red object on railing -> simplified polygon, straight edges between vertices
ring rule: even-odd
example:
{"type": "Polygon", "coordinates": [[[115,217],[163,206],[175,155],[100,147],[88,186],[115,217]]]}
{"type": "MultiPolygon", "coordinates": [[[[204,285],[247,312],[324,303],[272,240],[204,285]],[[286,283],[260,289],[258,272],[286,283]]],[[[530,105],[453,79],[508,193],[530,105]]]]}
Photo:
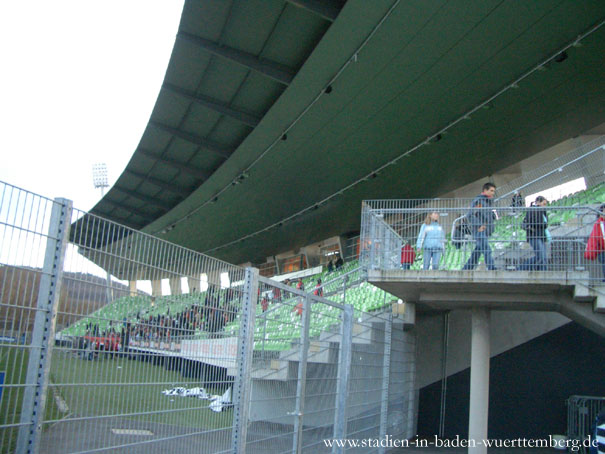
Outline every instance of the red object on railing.
{"type": "Polygon", "coordinates": [[[584,253],[584,258],[588,260],[595,260],[600,253],[605,251],[605,241],[603,237],[603,232],[605,228],[604,223],[605,219],[600,218],[594,225],[591,233],[587,243],[586,249],[584,253]]]}
{"type": "Polygon", "coordinates": [[[404,264],[412,264],[414,261],[416,256],[415,252],[409,243],[408,243],[402,247],[401,254],[401,263],[404,264]]]}

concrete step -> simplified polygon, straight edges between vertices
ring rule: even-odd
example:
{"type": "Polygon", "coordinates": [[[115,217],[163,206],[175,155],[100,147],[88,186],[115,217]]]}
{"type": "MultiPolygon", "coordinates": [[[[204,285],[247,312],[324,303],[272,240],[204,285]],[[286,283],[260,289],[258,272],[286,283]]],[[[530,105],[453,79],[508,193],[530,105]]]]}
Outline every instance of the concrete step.
{"type": "MultiPolygon", "coordinates": [[[[372,328],[358,323],[354,323],[353,328],[353,343],[358,344],[372,344],[372,328]]],[[[326,332],[320,334],[319,340],[325,342],[340,343],[341,337],[341,333],[326,332]]]]}
{"type": "Polygon", "coordinates": [[[598,294],[594,290],[587,286],[579,284],[574,285],[573,298],[574,301],[580,303],[590,303],[594,302],[598,294]]]}
{"type": "Polygon", "coordinates": [[[594,312],[599,313],[605,314],[605,295],[598,295],[594,302],[593,308],[594,312]]]}
{"type": "MultiPolygon", "coordinates": [[[[319,340],[311,340],[309,344],[309,350],[307,356],[308,362],[325,363],[335,362],[334,356],[339,347],[335,342],[331,342],[319,340]]],[[[294,361],[298,362],[300,359],[300,348],[297,346],[289,350],[280,353],[279,360],[294,361]]]]}
{"type": "MultiPolygon", "coordinates": [[[[256,362],[257,369],[252,372],[252,379],[287,381],[296,378],[296,374],[291,371],[297,371],[298,363],[300,359],[300,347],[293,342],[291,349],[279,353],[279,357],[268,362],[264,366],[260,366],[262,360],[256,362]]],[[[341,333],[332,331],[321,332],[319,338],[311,340],[309,344],[309,350],[307,355],[308,363],[313,363],[331,365],[337,364],[340,347],[341,333]]],[[[383,325],[386,312],[376,314],[364,315],[353,324],[353,344],[362,345],[372,345],[383,340],[375,338],[385,331],[378,325],[383,325]]]]}
{"type": "Polygon", "coordinates": [[[273,359],[275,360],[270,360],[266,367],[254,368],[251,372],[251,378],[255,380],[266,380],[287,381],[296,378],[296,374],[297,368],[293,368],[291,363],[289,361],[273,359]]]}

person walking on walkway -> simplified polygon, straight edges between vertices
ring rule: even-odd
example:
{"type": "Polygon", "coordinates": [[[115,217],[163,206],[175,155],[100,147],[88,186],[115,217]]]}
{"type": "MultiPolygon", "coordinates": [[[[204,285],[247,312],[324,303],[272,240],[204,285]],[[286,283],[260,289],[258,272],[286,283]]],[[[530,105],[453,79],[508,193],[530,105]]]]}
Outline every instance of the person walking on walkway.
{"type": "Polygon", "coordinates": [[[521,270],[527,270],[542,271],[546,270],[547,261],[546,242],[550,241],[550,235],[548,231],[548,215],[545,208],[548,203],[547,199],[542,196],[538,196],[535,201],[528,210],[522,224],[522,228],[526,231],[527,242],[531,245],[534,251],[534,257],[527,260],[518,268],[521,270]]]}
{"type": "Polygon", "coordinates": [[[473,199],[467,217],[476,246],[462,270],[474,270],[482,254],[488,270],[495,270],[496,268],[493,261],[491,249],[489,245],[489,238],[492,234],[494,230],[494,214],[492,210],[492,200],[495,194],[496,187],[494,183],[488,182],[483,185],[482,193],[473,199]]]}

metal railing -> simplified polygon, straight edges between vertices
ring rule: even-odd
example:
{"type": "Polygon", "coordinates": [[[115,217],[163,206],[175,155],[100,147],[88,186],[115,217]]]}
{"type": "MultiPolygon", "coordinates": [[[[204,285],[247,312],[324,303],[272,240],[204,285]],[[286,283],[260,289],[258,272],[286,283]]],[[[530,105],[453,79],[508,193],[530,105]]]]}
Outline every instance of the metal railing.
{"type": "Polygon", "coordinates": [[[509,200],[515,192],[526,195],[538,193],[582,177],[590,187],[605,182],[605,136],[602,135],[580,146],[566,154],[553,159],[548,159],[546,163],[529,171],[524,171],[523,175],[499,187],[497,199],[504,199],[509,200]]]}
{"type": "MultiPolygon", "coordinates": [[[[574,272],[591,284],[600,285],[605,276],[600,260],[605,259],[601,230],[594,226],[600,214],[599,207],[605,199],[605,186],[601,186],[546,206],[524,207],[511,206],[510,200],[490,201],[471,199],[454,199],[365,201],[362,208],[361,263],[371,269],[393,270],[400,269],[423,270],[427,269],[451,271],[450,277],[457,278],[459,270],[489,269],[502,270],[524,270],[537,279],[562,279],[561,271],[574,272]],[[588,245],[591,234],[595,239],[588,245]]],[[[447,280],[448,274],[441,277],[447,280]]]]}
{"type": "Polygon", "coordinates": [[[600,397],[573,395],[566,401],[567,407],[567,436],[571,443],[579,448],[575,451],[584,454],[589,453],[588,442],[589,439],[594,440],[595,426],[597,415],[605,409],[605,397],[600,397]]]}
{"type": "Polygon", "coordinates": [[[330,449],[324,441],[335,438],[388,435],[411,438],[416,422],[415,373],[415,336],[398,317],[391,315],[392,297],[366,283],[360,270],[347,263],[342,269],[321,275],[323,286],[314,287],[317,276],[307,278],[306,292],[263,277],[253,268],[240,268],[72,208],[69,200],[49,200],[0,182],[0,321],[0,372],[6,372],[1,386],[0,437],[1,452],[36,453],[74,453],[138,451],[153,452],[345,452],[346,448],[330,449]]]}

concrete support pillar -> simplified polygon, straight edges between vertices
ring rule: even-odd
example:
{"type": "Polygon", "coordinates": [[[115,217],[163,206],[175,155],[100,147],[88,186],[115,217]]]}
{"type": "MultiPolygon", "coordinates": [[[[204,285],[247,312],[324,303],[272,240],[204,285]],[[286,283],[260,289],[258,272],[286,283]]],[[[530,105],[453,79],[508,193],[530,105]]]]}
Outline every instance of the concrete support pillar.
{"type": "Polygon", "coordinates": [[[136,296],[137,294],[137,281],[135,280],[130,280],[129,283],[129,288],[130,296],[136,296]]]}
{"type": "Polygon", "coordinates": [[[151,281],[152,291],[152,296],[157,297],[162,296],[162,289],[161,280],[157,279],[159,280],[153,280],[151,281]]]}
{"type": "Polygon", "coordinates": [[[490,350],[490,310],[483,308],[475,308],[472,310],[471,357],[470,383],[469,426],[469,454],[487,454],[487,448],[481,441],[487,439],[488,431],[489,384],[490,350]]]}
{"type": "Polygon", "coordinates": [[[201,290],[201,278],[198,274],[198,278],[189,276],[188,275],[187,280],[190,294],[191,293],[199,293],[201,290]]]}
{"type": "Polygon", "coordinates": [[[182,293],[181,278],[179,277],[172,277],[174,278],[169,278],[169,283],[171,294],[172,295],[181,295],[182,293]]]}
{"type": "Polygon", "coordinates": [[[599,184],[600,184],[605,181],[605,174],[601,173],[595,174],[597,175],[584,176],[587,188],[590,188],[599,184]]]}
{"type": "Polygon", "coordinates": [[[216,288],[220,288],[221,283],[220,276],[220,271],[214,270],[207,272],[208,282],[209,286],[215,286],[216,288]]]}

